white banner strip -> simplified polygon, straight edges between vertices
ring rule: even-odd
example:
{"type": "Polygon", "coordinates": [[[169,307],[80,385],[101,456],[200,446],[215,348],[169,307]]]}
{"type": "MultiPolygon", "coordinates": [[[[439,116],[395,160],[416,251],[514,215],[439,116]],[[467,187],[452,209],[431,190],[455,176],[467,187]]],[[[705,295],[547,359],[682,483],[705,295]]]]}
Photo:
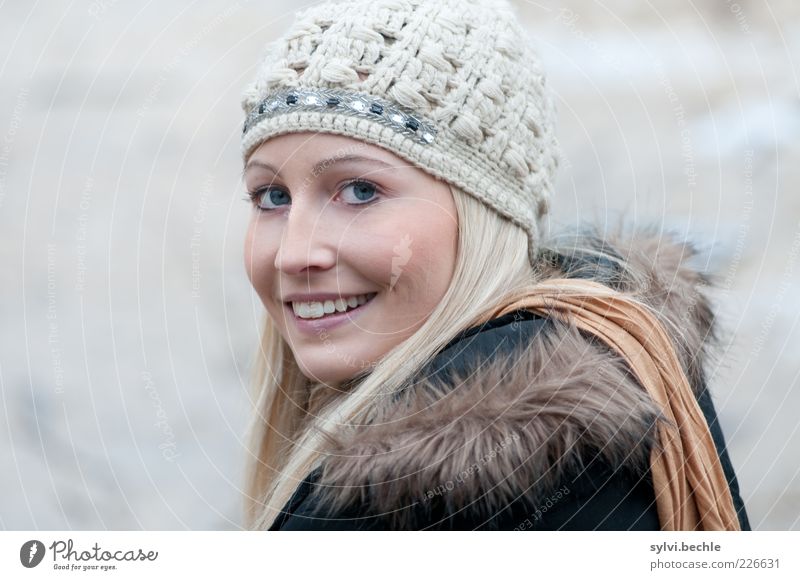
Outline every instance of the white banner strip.
{"type": "Polygon", "coordinates": [[[800,532],[536,532],[528,534],[508,532],[210,532],[35,531],[31,532],[0,532],[0,578],[106,578],[110,579],[201,578],[305,578],[315,576],[327,579],[373,577],[408,580],[410,574],[441,578],[478,577],[527,578],[553,574],[582,574],[619,578],[675,578],[679,577],[716,578],[800,578],[800,532]]]}

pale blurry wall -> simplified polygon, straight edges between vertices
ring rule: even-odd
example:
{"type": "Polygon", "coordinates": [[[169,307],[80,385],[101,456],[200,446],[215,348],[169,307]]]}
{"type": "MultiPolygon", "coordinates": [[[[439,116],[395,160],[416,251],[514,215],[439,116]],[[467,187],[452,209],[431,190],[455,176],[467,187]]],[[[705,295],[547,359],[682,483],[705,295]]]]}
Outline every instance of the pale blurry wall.
{"type": "MultiPolygon", "coordinates": [[[[250,78],[266,42],[288,25],[294,11],[309,2],[49,2],[5,2],[0,9],[0,400],[0,529],[239,529],[244,427],[250,407],[246,380],[262,309],[244,274],[241,246],[248,213],[239,176],[240,90],[250,78]]],[[[687,235],[707,249],[702,264],[722,275],[718,302],[723,325],[735,336],[711,385],[754,528],[800,530],[800,435],[796,418],[800,403],[800,198],[798,194],[800,137],[800,9],[795,1],[572,2],[515,2],[545,60],[560,110],[560,134],[565,156],[553,205],[552,228],[587,220],[611,226],[620,216],[687,235]]]]}

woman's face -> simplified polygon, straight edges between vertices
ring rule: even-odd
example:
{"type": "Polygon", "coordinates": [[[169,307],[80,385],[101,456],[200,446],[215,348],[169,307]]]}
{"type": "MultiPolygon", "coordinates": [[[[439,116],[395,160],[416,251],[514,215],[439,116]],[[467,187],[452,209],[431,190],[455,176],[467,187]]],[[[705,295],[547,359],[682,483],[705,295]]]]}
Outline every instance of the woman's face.
{"type": "Polygon", "coordinates": [[[384,354],[416,332],[445,294],[453,273],[457,244],[457,215],[449,186],[383,148],[350,138],[331,134],[293,133],[270,138],[249,157],[245,170],[245,184],[255,202],[245,241],[244,255],[248,277],[271,317],[290,346],[305,377],[335,386],[363,369],[374,365],[384,354]]]}

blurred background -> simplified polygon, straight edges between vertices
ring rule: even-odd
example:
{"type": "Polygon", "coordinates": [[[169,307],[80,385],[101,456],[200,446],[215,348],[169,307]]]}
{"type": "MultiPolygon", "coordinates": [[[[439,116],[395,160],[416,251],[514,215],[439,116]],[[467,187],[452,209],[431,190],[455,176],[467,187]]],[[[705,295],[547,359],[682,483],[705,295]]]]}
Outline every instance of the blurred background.
{"type": "MultiPolygon", "coordinates": [[[[6,2],[0,7],[0,448],[0,529],[239,529],[244,450],[242,436],[250,407],[247,379],[262,308],[245,275],[241,245],[249,212],[240,178],[240,91],[252,76],[266,43],[287,27],[304,1],[123,2],[114,0],[6,2]]],[[[699,265],[719,275],[718,311],[730,338],[723,361],[713,369],[711,387],[754,529],[800,530],[800,191],[800,4],[793,0],[681,0],[653,3],[630,0],[541,2],[513,2],[543,56],[560,109],[560,135],[565,155],[554,200],[551,228],[586,220],[609,226],[621,218],[655,225],[696,241],[704,250],[699,265]]]]}

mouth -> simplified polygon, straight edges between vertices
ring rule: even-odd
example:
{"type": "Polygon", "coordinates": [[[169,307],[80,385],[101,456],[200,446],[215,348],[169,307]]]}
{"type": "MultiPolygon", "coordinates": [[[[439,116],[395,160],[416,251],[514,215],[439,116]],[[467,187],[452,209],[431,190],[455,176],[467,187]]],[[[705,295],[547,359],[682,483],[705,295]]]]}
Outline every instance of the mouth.
{"type": "Polygon", "coordinates": [[[356,315],[361,313],[366,307],[370,305],[378,293],[373,292],[355,297],[342,301],[326,301],[327,304],[316,302],[299,304],[291,302],[283,302],[288,318],[293,319],[298,327],[305,330],[312,329],[329,328],[351,319],[356,315]],[[354,302],[356,306],[351,306],[354,302]]]}

